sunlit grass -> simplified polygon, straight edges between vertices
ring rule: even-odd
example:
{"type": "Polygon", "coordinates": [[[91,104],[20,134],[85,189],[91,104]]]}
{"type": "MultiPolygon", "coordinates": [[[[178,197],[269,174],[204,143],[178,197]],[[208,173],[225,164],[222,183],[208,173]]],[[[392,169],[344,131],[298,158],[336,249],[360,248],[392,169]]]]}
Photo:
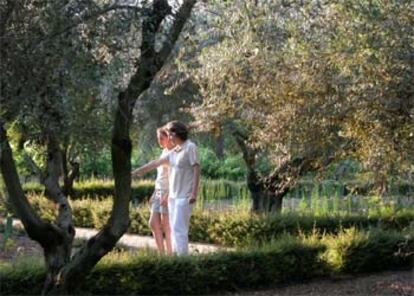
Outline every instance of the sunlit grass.
{"type": "Polygon", "coordinates": [[[40,271],[38,270],[44,271],[45,269],[45,265],[44,260],[42,256],[21,256],[17,257],[12,260],[0,260],[0,272],[2,273],[6,273],[13,272],[16,270],[26,270],[36,272],[40,271]]]}

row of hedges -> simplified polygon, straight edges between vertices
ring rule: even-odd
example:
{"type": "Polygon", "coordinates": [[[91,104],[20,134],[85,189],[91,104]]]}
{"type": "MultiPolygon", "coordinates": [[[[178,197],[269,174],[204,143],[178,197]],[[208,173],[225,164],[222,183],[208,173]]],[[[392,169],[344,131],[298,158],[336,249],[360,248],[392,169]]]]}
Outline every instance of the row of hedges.
{"type": "MultiPolygon", "coordinates": [[[[341,273],[349,273],[374,272],[393,269],[412,268],[414,255],[414,237],[400,233],[380,230],[365,231],[361,232],[354,229],[349,229],[336,235],[324,236],[321,240],[312,236],[304,238],[285,237],[264,247],[230,252],[223,252],[205,255],[181,257],[173,257],[157,256],[153,253],[145,252],[132,255],[127,253],[113,253],[105,257],[87,278],[79,293],[87,293],[111,295],[152,294],[175,295],[202,294],[263,288],[296,282],[301,282],[307,279],[341,273]]],[[[29,294],[39,294],[45,274],[42,266],[27,262],[22,266],[2,266],[1,273],[0,291],[2,295],[29,294]]]]}
{"type": "MultiPolygon", "coordinates": [[[[390,229],[401,230],[410,226],[414,219],[414,209],[401,211],[394,214],[379,214],[375,216],[354,215],[338,216],[316,216],[300,214],[279,214],[264,216],[251,215],[247,213],[239,213],[235,211],[220,212],[195,211],[191,218],[189,237],[191,241],[210,243],[228,246],[239,246],[251,242],[267,242],[285,233],[296,235],[300,233],[311,233],[315,231],[322,233],[337,233],[343,228],[355,227],[359,229],[364,229],[372,227],[380,227],[384,229],[390,229]]],[[[71,201],[75,226],[100,229],[108,220],[112,206],[112,199],[107,199],[99,201],[88,199],[71,201]]],[[[137,207],[132,207],[130,213],[130,223],[129,232],[144,235],[152,235],[147,221],[150,215],[148,206],[144,205],[137,207]]],[[[48,220],[54,220],[56,213],[55,209],[51,203],[41,196],[34,195],[29,197],[32,204],[42,217],[48,220]]]]}
{"type": "MultiPolygon", "coordinates": [[[[328,181],[318,183],[307,181],[299,181],[288,195],[289,197],[300,198],[314,196],[321,196],[338,197],[349,194],[368,195],[374,184],[350,181],[346,182],[328,181]]],[[[249,198],[249,192],[244,182],[236,182],[223,179],[215,180],[203,179],[200,186],[200,199],[205,200],[240,199],[244,200],[249,198]]],[[[84,181],[75,183],[71,199],[78,199],[89,198],[96,199],[102,199],[113,196],[114,192],[114,186],[113,181],[105,180],[95,180],[84,181]]],[[[131,186],[132,192],[132,200],[137,203],[147,200],[154,190],[154,181],[134,181],[131,186]]],[[[396,193],[404,195],[414,192],[414,185],[407,182],[399,182],[398,184],[394,184],[390,190],[390,192],[396,193]]],[[[31,194],[44,194],[44,187],[37,183],[28,183],[24,185],[24,192],[31,194]]]]}
{"type": "MultiPolygon", "coordinates": [[[[72,194],[70,195],[71,199],[82,199],[86,198],[97,199],[104,199],[108,197],[112,197],[114,194],[114,182],[109,180],[98,180],[90,179],[92,180],[75,183],[72,194]]],[[[154,181],[140,181],[138,182],[133,182],[131,186],[132,194],[132,199],[136,201],[140,202],[151,195],[154,189],[154,181]]],[[[26,194],[32,194],[40,195],[44,194],[44,186],[38,183],[26,183],[23,187],[26,194]]]]}
{"type": "MultiPolygon", "coordinates": [[[[300,180],[288,194],[291,197],[295,197],[299,198],[305,196],[309,196],[313,194],[331,196],[337,194],[340,196],[351,194],[356,195],[369,195],[375,188],[374,182],[370,181],[349,180],[345,181],[327,180],[316,182],[312,180],[300,180]]],[[[388,190],[389,194],[398,195],[408,195],[414,193],[414,184],[409,181],[396,181],[388,186],[388,190]]]]}
{"type": "MultiPolygon", "coordinates": [[[[204,200],[215,200],[237,198],[248,198],[248,190],[244,183],[231,181],[223,179],[216,180],[202,179],[200,186],[200,197],[204,200]]],[[[93,179],[86,181],[78,182],[74,184],[73,192],[71,194],[71,199],[81,199],[85,198],[100,199],[113,196],[114,194],[114,185],[113,180],[106,180],[93,179]]],[[[132,200],[139,202],[143,201],[151,195],[154,189],[154,181],[145,180],[147,181],[134,181],[131,186],[132,192],[132,200]]],[[[44,186],[38,183],[26,183],[23,187],[26,194],[36,194],[40,195],[44,193],[44,186]]]]}

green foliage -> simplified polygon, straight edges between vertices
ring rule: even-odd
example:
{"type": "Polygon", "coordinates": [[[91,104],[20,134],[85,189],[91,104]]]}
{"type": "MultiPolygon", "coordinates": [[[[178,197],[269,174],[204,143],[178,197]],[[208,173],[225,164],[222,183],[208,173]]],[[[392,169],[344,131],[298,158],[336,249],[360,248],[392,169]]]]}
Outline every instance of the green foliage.
{"type": "Polygon", "coordinates": [[[211,149],[204,147],[200,147],[200,158],[202,174],[205,178],[220,179],[222,178],[230,180],[240,180],[244,179],[246,174],[245,167],[241,154],[226,154],[222,160],[218,159],[215,153],[211,149]]]}
{"type": "Polygon", "coordinates": [[[378,229],[373,229],[369,231],[358,231],[354,228],[350,228],[342,231],[338,236],[334,237],[327,236],[323,240],[328,246],[328,250],[324,255],[327,261],[336,272],[354,273],[367,272],[377,272],[386,269],[392,269],[412,264],[414,257],[414,238],[412,233],[404,234],[396,232],[385,232],[378,229]]]}
{"type": "MultiPolygon", "coordinates": [[[[223,291],[230,291],[274,285],[304,280],[319,275],[323,269],[323,263],[317,258],[321,248],[317,246],[304,245],[300,241],[291,239],[281,242],[266,250],[243,251],[184,257],[161,257],[151,253],[129,255],[113,253],[102,260],[88,277],[86,282],[81,289],[82,293],[123,295],[128,294],[143,294],[147,295],[160,294],[202,294],[223,291]]],[[[19,276],[9,268],[0,272],[3,279],[1,289],[3,295],[8,295],[14,291],[24,294],[22,287],[15,290],[14,284],[21,284],[26,280],[25,276],[33,273],[21,267],[19,276]]],[[[31,286],[31,292],[36,291],[41,286],[39,281],[35,286],[31,286]]],[[[40,270],[40,274],[44,271],[40,270]]]]}
{"type": "MultiPolygon", "coordinates": [[[[300,233],[308,234],[317,231],[321,233],[338,233],[343,228],[355,227],[359,229],[365,229],[375,226],[385,229],[392,229],[401,230],[409,227],[414,217],[414,210],[407,209],[395,213],[387,212],[375,212],[371,216],[361,215],[324,215],[318,216],[310,214],[291,213],[270,215],[266,216],[254,215],[236,209],[225,211],[209,211],[195,210],[191,218],[189,236],[191,241],[218,244],[228,246],[241,246],[252,242],[261,243],[268,242],[286,233],[296,235],[300,233]]],[[[74,215],[74,222],[77,227],[84,227],[101,228],[108,219],[112,206],[112,198],[99,200],[86,199],[70,200],[74,215]]],[[[148,205],[144,203],[137,207],[131,204],[129,232],[144,235],[152,235],[148,223],[150,213],[148,205]]],[[[30,200],[37,212],[44,218],[48,220],[54,220],[57,211],[44,197],[31,195],[30,200]]]]}
{"type": "Polygon", "coordinates": [[[202,147],[201,146],[199,150],[200,156],[200,161],[202,164],[201,168],[201,172],[203,176],[207,176],[211,178],[217,178],[218,176],[218,171],[220,167],[220,161],[216,156],[214,152],[210,149],[202,147]]]}
{"type": "MultiPolygon", "coordinates": [[[[334,235],[322,235],[316,232],[298,237],[284,236],[263,246],[250,246],[235,251],[193,256],[160,256],[151,251],[142,251],[134,253],[114,251],[103,258],[88,277],[78,294],[128,295],[133,294],[157,295],[200,294],[247,290],[299,282],[321,276],[328,277],[335,273],[355,273],[407,268],[413,268],[414,250],[414,240],[412,236],[405,236],[400,233],[384,231],[379,229],[360,232],[353,228],[345,229],[334,235]]],[[[0,288],[2,295],[39,293],[41,289],[41,280],[45,275],[45,271],[40,260],[4,264],[0,270],[1,281],[0,288]]]]}
{"type": "MultiPolygon", "coordinates": [[[[240,199],[248,199],[248,192],[246,186],[241,182],[230,181],[223,179],[214,180],[206,179],[202,179],[200,186],[200,201],[214,201],[224,199],[231,199],[235,200],[240,199]]],[[[73,195],[70,199],[82,199],[86,198],[99,199],[107,198],[113,196],[114,188],[114,184],[112,180],[92,179],[75,182],[73,195]]],[[[134,204],[137,204],[148,199],[154,190],[154,181],[150,180],[141,180],[132,182],[132,199],[134,204]]],[[[25,193],[44,194],[44,188],[40,183],[30,182],[23,185],[25,193]]]]}
{"type": "Polygon", "coordinates": [[[211,2],[211,10],[221,11],[207,20],[213,29],[198,31],[210,38],[202,46],[198,45],[207,38],[195,33],[192,41],[201,53],[183,66],[187,74],[198,84],[202,102],[191,109],[197,123],[204,130],[215,131],[236,122],[249,132],[246,141],[254,148],[269,152],[271,162],[276,165],[287,158],[298,156],[310,158],[315,166],[322,170],[333,159],[358,159],[364,168],[373,172],[376,190],[383,190],[388,177],[400,176],[413,171],[414,151],[412,143],[414,138],[414,126],[412,122],[414,111],[412,76],[412,65],[414,26],[414,14],[411,0],[375,1],[350,0],[346,1],[261,1],[247,0],[242,3],[237,1],[211,2]]]}
{"type": "Polygon", "coordinates": [[[1,247],[2,251],[3,250],[7,249],[10,242],[9,240],[10,240],[13,229],[13,222],[12,217],[8,215],[5,220],[4,224],[5,224],[4,228],[3,239],[1,247]]]}
{"type": "Polygon", "coordinates": [[[213,180],[207,179],[202,179],[200,186],[200,192],[199,194],[200,202],[207,201],[217,201],[223,199],[237,200],[238,199],[248,199],[249,196],[247,188],[243,182],[237,182],[231,181],[224,179],[213,180]]]}
{"type": "Polygon", "coordinates": [[[99,177],[112,176],[112,168],[111,155],[109,149],[103,149],[98,155],[93,151],[89,154],[85,153],[81,155],[80,168],[80,173],[81,177],[99,177]]]}
{"type": "Polygon", "coordinates": [[[16,260],[16,262],[10,263],[4,263],[0,262],[0,278],[2,279],[0,282],[0,291],[2,295],[18,295],[41,294],[42,284],[45,277],[44,261],[40,258],[30,258],[30,257],[23,260],[16,260]]]}
{"type": "MultiPolygon", "coordinates": [[[[360,178],[356,178],[345,180],[332,180],[328,179],[318,180],[303,178],[297,182],[288,195],[291,197],[299,198],[305,196],[309,196],[313,194],[318,196],[323,195],[331,196],[336,195],[340,196],[349,195],[361,195],[366,196],[372,193],[375,185],[371,177],[366,181],[360,178]]],[[[387,194],[383,194],[384,196],[389,195],[410,195],[414,190],[414,185],[408,180],[399,180],[389,184],[389,189],[387,194]]]]}
{"type": "MultiPolygon", "coordinates": [[[[113,196],[114,192],[114,180],[89,179],[78,182],[74,184],[74,191],[73,196],[69,196],[73,199],[83,199],[87,198],[98,199],[102,199],[107,198],[113,196]]],[[[154,189],[154,182],[152,181],[142,180],[144,181],[136,181],[132,183],[132,199],[135,203],[139,203],[149,198],[152,193],[154,189]]],[[[41,184],[32,182],[33,183],[27,183],[23,186],[26,193],[44,194],[44,188],[41,184]]]]}

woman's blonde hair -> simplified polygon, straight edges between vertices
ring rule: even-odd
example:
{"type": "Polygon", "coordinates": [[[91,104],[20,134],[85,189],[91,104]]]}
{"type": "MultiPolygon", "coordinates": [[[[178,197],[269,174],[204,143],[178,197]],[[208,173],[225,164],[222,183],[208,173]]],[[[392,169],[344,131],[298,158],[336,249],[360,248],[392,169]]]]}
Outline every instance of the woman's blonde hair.
{"type": "Polygon", "coordinates": [[[157,128],[157,130],[156,131],[158,136],[161,136],[168,137],[168,132],[165,127],[164,125],[163,127],[157,128]]]}

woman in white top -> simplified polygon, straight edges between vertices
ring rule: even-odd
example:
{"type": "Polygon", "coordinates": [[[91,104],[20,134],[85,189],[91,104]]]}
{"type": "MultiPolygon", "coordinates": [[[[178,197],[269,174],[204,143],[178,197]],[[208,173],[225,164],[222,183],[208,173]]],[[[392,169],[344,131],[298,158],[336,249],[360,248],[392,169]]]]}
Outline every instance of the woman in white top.
{"type": "MultiPolygon", "coordinates": [[[[168,163],[157,167],[157,177],[155,181],[155,190],[150,200],[150,205],[151,213],[149,223],[158,249],[161,254],[165,253],[170,254],[172,253],[171,238],[169,222],[168,205],[168,197],[169,181],[168,170],[169,172],[168,163]],[[165,246],[164,243],[164,237],[165,239],[165,246]]],[[[165,129],[159,128],[157,130],[157,139],[159,144],[163,150],[161,156],[161,158],[167,155],[169,150],[175,148],[171,141],[169,141],[168,134],[165,129]]]]}
{"type": "Polygon", "coordinates": [[[164,126],[168,133],[170,142],[176,147],[163,156],[133,171],[133,175],[140,175],[166,164],[169,164],[169,190],[168,197],[169,217],[171,229],[171,236],[173,251],[179,255],[184,255],[188,253],[188,235],[190,218],[193,205],[196,200],[198,195],[200,176],[200,165],[198,149],[196,145],[188,139],[188,128],[182,123],[177,121],[173,121],[164,126]]]}

